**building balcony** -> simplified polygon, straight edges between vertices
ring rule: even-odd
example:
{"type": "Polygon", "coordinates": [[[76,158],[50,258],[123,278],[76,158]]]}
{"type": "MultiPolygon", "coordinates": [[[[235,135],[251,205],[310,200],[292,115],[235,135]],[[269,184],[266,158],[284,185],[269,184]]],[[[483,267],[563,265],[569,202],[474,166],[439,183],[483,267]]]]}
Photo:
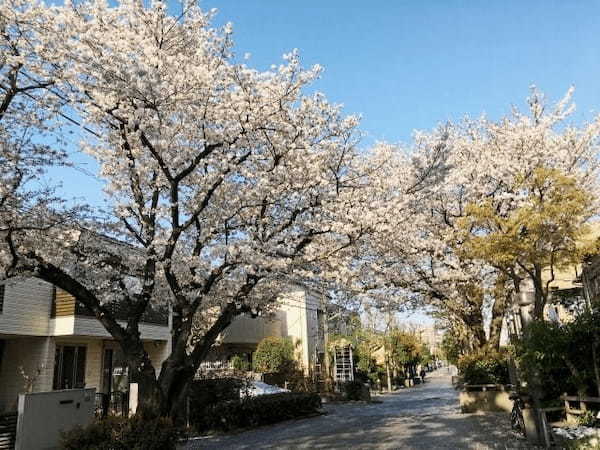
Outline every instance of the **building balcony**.
{"type": "MultiPolygon", "coordinates": [[[[57,289],[52,302],[50,328],[50,335],[57,336],[78,335],[110,338],[110,335],[96,318],[94,314],[73,296],[64,291],[57,289]]],[[[140,322],[141,339],[168,340],[170,336],[169,325],[169,315],[167,307],[162,309],[154,308],[147,308],[140,322]]],[[[123,305],[116,302],[104,305],[123,326],[127,320],[127,310],[123,305]]]]}

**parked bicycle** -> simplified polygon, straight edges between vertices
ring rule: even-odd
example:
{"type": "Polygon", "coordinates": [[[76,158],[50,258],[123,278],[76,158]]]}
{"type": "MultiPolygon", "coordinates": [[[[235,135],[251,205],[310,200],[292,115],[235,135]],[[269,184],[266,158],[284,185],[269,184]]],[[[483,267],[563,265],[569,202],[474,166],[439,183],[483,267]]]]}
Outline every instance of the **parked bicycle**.
{"type": "Polygon", "coordinates": [[[524,436],[525,434],[525,425],[523,415],[523,411],[525,404],[523,399],[519,393],[515,392],[509,395],[509,397],[513,402],[513,406],[510,417],[511,425],[512,430],[524,436]]]}

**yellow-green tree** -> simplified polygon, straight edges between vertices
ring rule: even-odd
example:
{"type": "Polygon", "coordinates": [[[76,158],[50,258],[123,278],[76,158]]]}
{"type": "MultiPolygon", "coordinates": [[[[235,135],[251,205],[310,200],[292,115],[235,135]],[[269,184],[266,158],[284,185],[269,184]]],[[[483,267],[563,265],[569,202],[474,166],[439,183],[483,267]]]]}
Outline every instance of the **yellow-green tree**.
{"type": "Polygon", "coordinates": [[[522,279],[530,279],[534,288],[535,299],[533,317],[537,320],[543,320],[543,311],[548,299],[550,286],[555,279],[556,271],[580,262],[583,255],[592,250],[593,244],[584,242],[590,228],[585,223],[594,213],[592,196],[584,189],[578,186],[575,178],[551,168],[539,167],[525,175],[517,175],[502,202],[485,201],[478,204],[469,204],[466,209],[466,216],[458,222],[463,235],[463,240],[459,251],[463,257],[484,261],[507,275],[514,283],[517,293],[522,279]]]}

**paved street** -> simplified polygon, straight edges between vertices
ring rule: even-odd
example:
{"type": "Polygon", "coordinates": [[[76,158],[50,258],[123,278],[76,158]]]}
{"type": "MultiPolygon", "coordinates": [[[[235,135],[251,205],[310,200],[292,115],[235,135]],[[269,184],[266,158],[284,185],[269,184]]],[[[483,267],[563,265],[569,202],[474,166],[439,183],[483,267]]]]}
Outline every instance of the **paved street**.
{"type": "Polygon", "coordinates": [[[319,417],[286,422],[232,435],[196,439],[188,443],[184,450],[209,449],[246,449],[269,448],[276,449],[301,448],[305,449],[322,448],[345,449],[353,448],[380,449],[400,448],[405,449],[503,449],[526,448],[523,442],[514,438],[510,431],[508,414],[492,414],[480,415],[460,414],[458,404],[458,393],[451,387],[449,375],[442,370],[429,376],[425,385],[373,398],[384,403],[326,405],[327,415],[319,417]]]}

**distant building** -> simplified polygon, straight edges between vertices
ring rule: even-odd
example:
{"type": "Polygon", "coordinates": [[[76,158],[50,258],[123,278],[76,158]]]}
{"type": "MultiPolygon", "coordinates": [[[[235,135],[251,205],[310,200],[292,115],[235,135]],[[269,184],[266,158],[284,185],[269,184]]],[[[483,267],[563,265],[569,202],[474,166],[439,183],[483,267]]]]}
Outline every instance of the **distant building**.
{"type": "Polygon", "coordinates": [[[422,343],[426,345],[432,355],[436,355],[440,353],[441,349],[442,342],[444,334],[444,330],[440,328],[436,323],[432,325],[424,325],[418,328],[417,332],[419,335],[422,343]]]}

